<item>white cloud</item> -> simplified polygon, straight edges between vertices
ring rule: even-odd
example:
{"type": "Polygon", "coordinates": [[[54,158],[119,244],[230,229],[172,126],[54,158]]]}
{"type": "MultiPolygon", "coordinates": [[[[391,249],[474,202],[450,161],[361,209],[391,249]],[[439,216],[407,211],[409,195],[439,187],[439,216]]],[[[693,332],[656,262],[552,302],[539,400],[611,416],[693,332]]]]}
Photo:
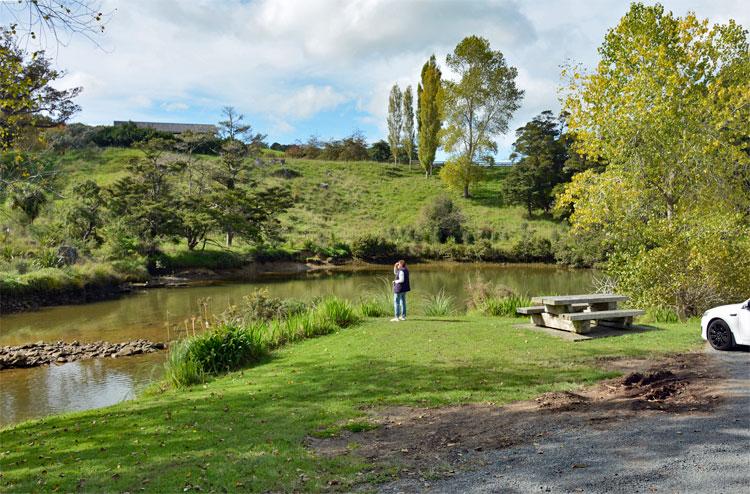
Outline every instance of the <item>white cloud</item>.
{"type": "Polygon", "coordinates": [[[165,102],[159,106],[169,112],[175,112],[184,111],[190,108],[186,103],[180,102],[165,102]]]}
{"type": "Polygon", "coordinates": [[[332,109],[349,99],[345,96],[335,91],[330,85],[322,86],[307,85],[287,96],[273,98],[279,100],[275,107],[284,115],[294,117],[300,119],[306,119],[321,111],[332,109]]]}
{"type": "Polygon", "coordinates": [[[296,128],[288,122],[272,115],[269,119],[271,120],[272,124],[270,131],[277,135],[281,134],[284,135],[292,133],[296,128]]]}
{"type": "MultiPolygon", "coordinates": [[[[189,0],[104,0],[104,11],[116,11],[102,40],[104,51],[79,37],[58,51],[58,64],[69,72],[61,84],[85,87],[80,99],[82,121],[97,123],[124,118],[158,118],[159,112],[179,112],[181,118],[217,119],[220,107],[233,104],[239,111],[265,119],[268,128],[258,128],[263,132],[273,132],[296,138],[315,133],[320,113],[351,106],[358,112],[342,127],[370,126],[370,139],[384,135],[387,98],[392,83],[416,85],[422,64],[434,52],[440,61],[465,35],[476,34],[489,38],[492,48],[502,50],[510,64],[519,68],[519,86],[527,92],[522,106],[510,126],[511,132],[499,140],[505,151],[513,139],[513,130],[544,109],[559,110],[556,91],[561,64],[570,59],[592,66],[597,60],[596,50],[606,31],[627,11],[629,0],[539,0],[535,1],[477,0],[406,1],[402,0],[189,0]]],[[[747,27],[750,15],[742,0],[664,0],[666,7],[681,15],[690,9],[714,22],[726,22],[731,16],[747,27]]]]}

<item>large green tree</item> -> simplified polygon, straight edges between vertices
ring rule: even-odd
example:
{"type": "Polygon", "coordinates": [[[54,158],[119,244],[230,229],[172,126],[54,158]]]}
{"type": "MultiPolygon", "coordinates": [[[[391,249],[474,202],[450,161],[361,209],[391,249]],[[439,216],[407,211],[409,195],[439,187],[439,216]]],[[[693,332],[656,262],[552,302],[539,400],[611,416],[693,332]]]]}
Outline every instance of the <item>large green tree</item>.
{"type": "Polygon", "coordinates": [[[394,163],[398,163],[398,158],[401,141],[401,134],[403,123],[403,108],[402,104],[403,98],[400,88],[394,84],[390,92],[389,97],[387,123],[388,131],[388,139],[394,163]]]}
{"type": "Polygon", "coordinates": [[[126,167],[128,175],[116,181],[109,189],[107,205],[114,216],[121,219],[142,240],[142,253],[149,254],[156,252],[160,241],[177,234],[180,225],[178,211],[179,205],[175,195],[175,179],[184,168],[184,163],[167,154],[168,143],[162,139],[158,138],[139,145],[142,156],[131,158],[126,167]]]}
{"type": "Polygon", "coordinates": [[[417,89],[417,119],[418,141],[418,158],[426,176],[432,175],[436,152],[439,145],[439,133],[442,125],[441,104],[442,87],[441,82],[441,72],[438,66],[434,54],[424,65],[421,72],[421,80],[417,89]]]}
{"type": "Polygon", "coordinates": [[[553,191],[556,185],[566,180],[565,165],[568,158],[567,140],[563,136],[563,119],[557,117],[550,111],[544,111],[516,131],[516,139],[511,157],[515,162],[504,180],[504,195],[506,202],[525,206],[530,217],[534,209],[541,209],[548,213],[554,201],[553,191]]]}
{"type": "Polygon", "coordinates": [[[750,117],[750,60],[746,31],[734,22],[712,25],[691,13],[679,18],[659,5],[648,6],[635,2],[616,27],[609,30],[599,50],[601,59],[594,72],[586,73],[574,67],[566,70],[569,82],[565,105],[570,114],[568,123],[582,153],[609,162],[603,173],[590,170],[577,175],[558,200],[560,207],[572,207],[572,232],[584,235],[594,232],[607,243],[610,250],[609,268],[623,290],[629,293],[638,305],[670,305],[685,315],[696,314],[711,303],[745,297],[750,289],[750,191],[747,186],[750,169],[747,140],[750,117]]]}
{"type": "MultiPolygon", "coordinates": [[[[492,51],[488,40],[477,36],[469,36],[462,40],[446,58],[446,65],[457,77],[457,81],[444,81],[444,107],[446,122],[443,138],[443,146],[448,152],[466,158],[452,161],[457,166],[472,167],[478,154],[497,151],[497,146],[494,138],[508,131],[508,123],[513,114],[518,108],[524,92],[518,89],[515,82],[517,71],[514,67],[508,66],[501,51],[492,51]]],[[[464,198],[469,196],[469,184],[465,184],[463,191],[464,198]]],[[[475,174],[465,169],[460,175],[471,176],[475,174]]],[[[457,175],[453,173],[445,176],[457,175]]]]}

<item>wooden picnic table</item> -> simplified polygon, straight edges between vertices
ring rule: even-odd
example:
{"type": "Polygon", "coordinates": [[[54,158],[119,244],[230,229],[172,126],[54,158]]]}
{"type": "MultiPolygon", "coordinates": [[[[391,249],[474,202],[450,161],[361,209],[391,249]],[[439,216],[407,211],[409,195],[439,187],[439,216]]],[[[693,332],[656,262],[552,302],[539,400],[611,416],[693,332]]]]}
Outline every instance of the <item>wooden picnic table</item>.
{"type": "Polygon", "coordinates": [[[530,307],[518,308],[517,313],[531,315],[532,323],[538,326],[546,327],[580,333],[587,333],[597,326],[604,326],[622,329],[630,327],[635,316],[644,314],[644,310],[634,309],[618,309],[616,305],[629,299],[625,296],[614,294],[584,294],[582,295],[542,296],[533,298],[532,302],[537,305],[530,307]]]}

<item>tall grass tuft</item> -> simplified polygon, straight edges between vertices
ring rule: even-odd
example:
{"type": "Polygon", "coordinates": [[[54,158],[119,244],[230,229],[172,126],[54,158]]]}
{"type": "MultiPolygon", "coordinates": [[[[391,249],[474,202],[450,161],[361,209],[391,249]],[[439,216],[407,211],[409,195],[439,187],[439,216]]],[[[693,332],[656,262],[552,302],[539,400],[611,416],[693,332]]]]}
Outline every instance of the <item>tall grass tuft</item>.
{"type": "Polygon", "coordinates": [[[195,384],[199,384],[205,382],[205,373],[195,358],[193,358],[189,351],[190,344],[189,340],[185,340],[175,342],[170,345],[166,361],[164,365],[165,369],[165,379],[173,386],[177,388],[187,387],[195,384]]]}
{"type": "Polygon", "coordinates": [[[314,312],[323,318],[323,319],[332,323],[339,328],[346,328],[359,322],[359,318],[355,312],[350,302],[333,297],[322,300],[315,308],[314,312]]]}
{"type": "Polygon", "coordinates": [[[665,307],[655,307],[647,309],[646,317],[647,319],[656,323],[675,323],[679,322],[679,317],[675,309],[671,307],[665,307]]]}
{"type": "Polygon", "coordinates": [[[383,301],[375,298],[369,298],[361,301],[358,307],[360,313],[365,317],[369,317],[374,318],[387,316],[389,313],[389,309],[388,305],[384,304],[383,301]]]}
{"type": "Polygon", "coordinates": [[[466,283],[465,288],[469,296],[467,303],[470,310],[489,316],[516,317],[521,317],[516,311],[517,308],[531,305],[531,299],[524,295],[518,295],[513,290],[501,285],[493,285],[492,283],[484,281],[481,276],[477,276],[474,280],[471,279],[466,283]]]}
{"type": "Polygon", "coordinates": [[[246,327],[224,324],[206,332],[183,340],[172,345],[165,366],[167,380],[178,388],[202,382],[207,375],[218,374],[238,369],[249,364],[259,361],[268,351],[268,346],[266,324],[258,323],[246,327]]]}
{"type": "Polygon", "coordinates": [[[429,317],[436,317],[452,315],[456,312],[454,297],[446,294],[444,289],[441,289],[438,293],[427,295],[424,300],[424,314],[429,317]]]}
{"type": "Polygon", "coordinates": [[[488,316],[517,317],[525,317],[518,314],[516,309],[520,307],[531,306],[531,299],[525,296],[513,295],[504,297],[498,298],[489,298],[485,300],[482,306],[478,308],[481,313],[488,316]]]}
{"type": "MultiPolygon", "coordinates": [[[[214,318],[219,322],[216,327],[178,342],[172,346],[166,364],[166,378],[174,387],[183,387],[203,382],[207,376],[235,370],[260,361],[271,350],[292,342],[327,334],[356,324],[360,319],[349,302],[332,297],[321,300],[311,308],[305,308],[297,304],[290,305],[291,309],[284,311],[285,316],[268,321],[253,319],[247,320],[242,312],[232,307],[219,318],[214,318]]],[[[200,316],[207,319],[207,315],[200,316]]]]}

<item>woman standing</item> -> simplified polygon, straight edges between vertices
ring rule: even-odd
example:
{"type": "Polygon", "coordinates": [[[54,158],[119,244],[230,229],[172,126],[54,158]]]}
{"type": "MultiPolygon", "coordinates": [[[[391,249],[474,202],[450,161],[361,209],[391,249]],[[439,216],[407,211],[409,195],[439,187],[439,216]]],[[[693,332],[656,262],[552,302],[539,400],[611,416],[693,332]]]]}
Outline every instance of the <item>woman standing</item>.
{"type": "Polygon", "coordinates": [[[393,281],[394,303],[394,310],[395,316],[391,321],[393,322],[406,320],[406,292],[410,291],[409,275],[409,271],[404,260],[399,260],[394,266],[394,274],[397,278],[393,281]]]}

